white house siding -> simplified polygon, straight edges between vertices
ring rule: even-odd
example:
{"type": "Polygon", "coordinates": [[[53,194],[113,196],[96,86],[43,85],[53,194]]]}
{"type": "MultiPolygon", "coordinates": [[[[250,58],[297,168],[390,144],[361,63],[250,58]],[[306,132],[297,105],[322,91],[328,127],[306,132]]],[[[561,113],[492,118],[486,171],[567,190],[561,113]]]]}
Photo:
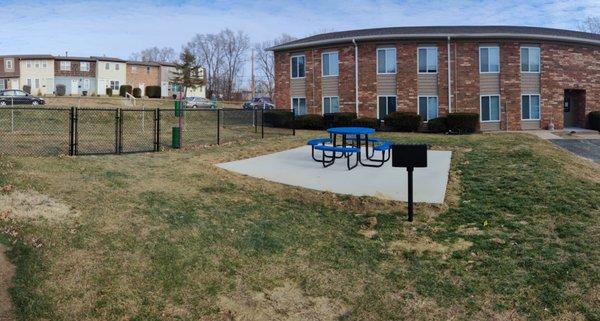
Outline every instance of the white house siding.
{"type": "Polygon", "coordinates": [[[20,62],[20,72],[19,85],[21,90],[26,85],[28,85],[28,79],[31,83],[31,93],[34,95],[43,94],[41,95],[53,94],[55,86],[54,83],[54,60],[44,59],[22,59],[20,62]]]}
{"type": "MultiPolygon", "coordinates": [[[[107,61],[98,60],[96,66],[96,73],[97,93],[100,95],[106,95],[106,88],[110,87],[110,82],[118,81],[120,86],[126,84],[126,66],[125,62],[121,62],[107,61]],[[106,70],[105,66],[108,62],[109,66],[109,70],[106,70]],[[116,65],[118,65],[120,69],[116,70],[116,65]]],[[[113,95],[118,95],[119,88],[115,88],[117,89],[113,89],[113,95]]]]}
{"type": "Polygon", "coordinates": [[[65,76],[61,77],[55,77],[55,86],[60,84],[65,85],[66,91],[66,95],[82,95],[82,91],[87,91],[87,95],[89,96],[93,94],[97,94],[97,79],[93,77],[80,77],[65,76]],[[74,79],[78,85],[78,92],[72,92],[72,83],[74,79]],[[86,79],[88,85],[89,83],[89,88],[85,89],[86,79]]]}

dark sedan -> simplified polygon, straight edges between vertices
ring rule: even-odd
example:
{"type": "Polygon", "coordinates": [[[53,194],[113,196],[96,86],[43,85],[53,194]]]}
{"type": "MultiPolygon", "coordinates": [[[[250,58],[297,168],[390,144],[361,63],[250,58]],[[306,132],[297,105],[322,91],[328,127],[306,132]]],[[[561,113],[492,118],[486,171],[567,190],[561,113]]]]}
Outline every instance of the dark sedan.
{"type": "Polygon", "coordinates": [[[43,98],[34,96],[24,91],[20,90],[14,90],[10,89],[8,90],[4,90],[0,91],[0,106],[23,105],[41,105],[45,104],[45,100],[43,98]]]}
{"type": "Polygon", "coordinates": [[[275,107],[274,105],[269,97],[255,97],[250,101],[246,101],[242,106],[243,109],[274,109],[275,107]]]}

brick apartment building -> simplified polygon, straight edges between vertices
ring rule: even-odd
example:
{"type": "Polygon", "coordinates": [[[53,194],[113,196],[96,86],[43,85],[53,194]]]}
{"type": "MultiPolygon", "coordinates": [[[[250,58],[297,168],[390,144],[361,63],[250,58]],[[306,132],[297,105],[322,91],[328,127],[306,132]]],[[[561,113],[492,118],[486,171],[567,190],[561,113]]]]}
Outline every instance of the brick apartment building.
{"type": "Polygon", "coordinates": [[[88,57],[55,56],[54,70],[55,84],[58,85],[64,85],[66,95],[90,95],[97,92],[96,85],[96,60],[88,57]]]}
{"type": "Polygon", "coordinates": [[[145,86],[161,86],[160,72],[161,64],[156,62],[127,61],[127,72],[126,74],[127,84],[130,85],[134,88],[140,88],[143,96],[145,94],[145,86]]]}
{"type": "Polygon", "coordinates": [[[600,35],[566,30],[531,27],[499,26],[404,27],[358,30],[321,34],[286,43],[270,48],[275,53],[275,103],[278,108],[294,109],[298,114],[319,114],[338,111],[355,112],[360,116],[382,118],[392,111],[409,111],[419,113],[424,121],[453,112],[470,112],[479,114],[481,130],[519,130],[545,128],[551,123],[558,129],[566,127],[585,127],[588,112],[600,110],[600,35]]]}

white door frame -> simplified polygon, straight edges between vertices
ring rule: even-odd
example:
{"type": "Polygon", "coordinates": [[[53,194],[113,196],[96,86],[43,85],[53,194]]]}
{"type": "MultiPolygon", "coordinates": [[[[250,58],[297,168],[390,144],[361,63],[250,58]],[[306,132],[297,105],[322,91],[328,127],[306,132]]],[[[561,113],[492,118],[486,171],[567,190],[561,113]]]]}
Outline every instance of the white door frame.
{"type": "Polygon", "coordinates": [[[72,79],[71,82],[71,95],[78,95],[79,93],[79,81],[76,79],[72,79]]]}

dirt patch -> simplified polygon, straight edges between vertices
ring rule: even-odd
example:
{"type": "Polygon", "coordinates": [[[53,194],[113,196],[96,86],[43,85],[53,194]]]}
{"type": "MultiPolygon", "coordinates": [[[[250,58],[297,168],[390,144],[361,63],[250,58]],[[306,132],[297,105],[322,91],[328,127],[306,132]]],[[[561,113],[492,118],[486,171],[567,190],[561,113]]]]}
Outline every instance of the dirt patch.
{"type": "Polygon", "coordinates": [[[10,262],[5,255],[6,248],[0,243],[0,309],[0,320],[3,321],[13,320],[14,319],[12,302],[9,295],[8,290],[11,286],[11,282],[13,277],[15,273],[15,267],[10,262]]]}
{"type": "Polygon", "coordinates": [[[348,313],[349,309],[341,301],[322,297],[312,297],[308,296],[296,285],[292,283],[286,283],[284,285],[265,292],[247,292],[237,293],[234,298],[221,296],[218,303],[225,320],[293,320],[297,321],[320,320],[337,320],[342,316],[348,313]]]}
{"type": "Polygon", "coordinates": [[[482,235],[485,233],[477,227],[476,226],[466,225],[462,225],[464,226],[460,226],[457,230],[457,233],[461,233],[460,234],[469,236],[482,235]]]}
{"type": "Polygon", "coordinates": [[[51,221],[59,221],[71,217],[78,216],[77,212],[72,209],[68,206],[46,195],[44,195],[32,190],[24,192],[14,190],[7,194],[0,194],[0,208],[5,214],[11,218],[17,219],[21,218],[38,219],[42,218],[51,221]]]}
{"type": "Polygon", "coordinates": [[[425,252],[448,253],[469,249],[473,244],[472,242],[459,238],[456,242],[448,244],[437,243],[427,237],[416,237],[410,239],[391,242],[389,249],[393,252],[409,252],[413,251],[419,254],[425,252]]]}

